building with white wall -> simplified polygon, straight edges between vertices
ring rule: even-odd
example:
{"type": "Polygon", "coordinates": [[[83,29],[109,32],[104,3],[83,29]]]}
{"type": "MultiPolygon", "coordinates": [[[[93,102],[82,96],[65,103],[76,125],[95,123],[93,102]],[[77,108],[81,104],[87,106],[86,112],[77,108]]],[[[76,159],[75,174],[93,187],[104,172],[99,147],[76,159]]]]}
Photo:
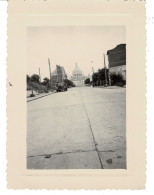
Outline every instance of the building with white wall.
{"type": "Polygon", "coordinates": [[[72,75],[70,79],[76,86],[84,86],[84,82],[86,78],[83,74],[81,70],[79,68],[77,64],[77,62],[73,71],[72,70],[72,75]]]}

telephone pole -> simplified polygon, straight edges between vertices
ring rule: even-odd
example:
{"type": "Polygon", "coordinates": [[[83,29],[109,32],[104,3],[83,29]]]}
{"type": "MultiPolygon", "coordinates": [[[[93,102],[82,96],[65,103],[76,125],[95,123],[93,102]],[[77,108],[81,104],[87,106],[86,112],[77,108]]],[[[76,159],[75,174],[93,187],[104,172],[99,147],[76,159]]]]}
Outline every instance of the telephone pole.
{"type": "Polygon", "coordinates": [[[41,85],[41,79],[40,68],[39,69],[39,79],[41,85]]]}
{"type": "Polygon", "coordinates": [[[107,78],[106,67],[105,58],[105,54],[103,54],[104,56],[104,63],[105,75],[105,87],[107,84],[107,78]]]}
{"type": "Polygon", "coordinates": [[[108,74],[109,82],[109,86],[111,86],[111,82],[110,73],[109,60],[108,58],[108,74]]]}
{"type": "Polygon", "coordinates": [[[93,75],[94,73],[94,68],[92,67],[93,75]]]}
{"type": "Polygon", "coordinates": [[[51,68],[50,63],[50,59],[48,58],[49,69],[50,81],[50,88],[51,86],[51,68]]]}

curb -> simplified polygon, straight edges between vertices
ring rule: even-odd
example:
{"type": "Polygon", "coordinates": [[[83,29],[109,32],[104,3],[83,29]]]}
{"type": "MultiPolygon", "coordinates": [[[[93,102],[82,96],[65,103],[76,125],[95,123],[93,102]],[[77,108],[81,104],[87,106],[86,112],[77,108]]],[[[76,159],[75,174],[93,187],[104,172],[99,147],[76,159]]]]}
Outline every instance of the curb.
{"type": "Polygon", "coordinates": [[[44,98],[42,97],[48,96],[56,92],[52,92],[52,93],[44,95],[40,97],[36,97],[35,99],[27,100],[27,102],[33,101],[37,99],[44,98]]]}
{"type": "Polygon", "coordinates": [[[126,87],[114,87],[116,88],[108,87],[94,87],[94,88],[107,89],[126,89],[126,87]]]}

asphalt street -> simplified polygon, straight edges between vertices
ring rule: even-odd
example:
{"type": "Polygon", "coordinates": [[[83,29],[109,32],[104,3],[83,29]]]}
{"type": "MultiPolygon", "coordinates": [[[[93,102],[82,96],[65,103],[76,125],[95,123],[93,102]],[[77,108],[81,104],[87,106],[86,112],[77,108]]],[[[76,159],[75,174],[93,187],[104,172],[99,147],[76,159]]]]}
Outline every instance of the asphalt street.
{"type": "Polygon", "coordinates": [[[76,88],[71,88],[66,92],[54,93],[50,95],[27,103],[27,168],[30,169],[126,169],[126,93],[126,89],[124,88],[113,89],[85,87],[74,87],[76,88]]]}

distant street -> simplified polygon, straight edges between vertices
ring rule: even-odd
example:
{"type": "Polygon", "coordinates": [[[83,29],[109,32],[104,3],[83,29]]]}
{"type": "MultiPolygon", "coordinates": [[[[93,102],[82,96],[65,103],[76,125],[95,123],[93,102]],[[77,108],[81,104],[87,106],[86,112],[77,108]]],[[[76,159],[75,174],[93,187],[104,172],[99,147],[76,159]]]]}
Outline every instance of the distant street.
{"type": "Polygon", "coordinates": [[[27,103],[27,168],[30,169],[103,169],[126,169],[126,88],[120,88],[115,89],[103,88],[81,87],[74,87],[65,92],[54,93],[50,95],[27,103]]]}

